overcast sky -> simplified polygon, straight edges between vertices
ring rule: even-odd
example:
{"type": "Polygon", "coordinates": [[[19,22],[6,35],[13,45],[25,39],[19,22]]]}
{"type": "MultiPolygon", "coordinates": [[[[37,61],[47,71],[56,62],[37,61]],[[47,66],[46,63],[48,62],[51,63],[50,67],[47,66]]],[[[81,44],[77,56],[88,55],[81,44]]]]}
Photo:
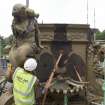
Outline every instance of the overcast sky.
{"type": "MultiPolygon", "coordinates": [[[[43,23],[59,23],[76,24],[86,24],[87,22],[87,0],[30,0],[30,4],[29,7],[33,9],[40,14],[40,16],[38,20],[39,23],[41,23],[43,19],[43,23]]],[[[5,37],[10,36],[8,35],[12,34],[11,25],[13,17],[12,18],[11,12],[12,14],[12,9],[14,4],[19,3],[26,4],[26,0],[2,0],[2,2],[0,4],[0,35],[4,36],[5,37]]],[[[103,31],[105,28],[105,0],[88,0],[88,23],[89,23],[91,28],[94,28],[94,7],[95,9],[95,26],[97,29],[98,27],[100,31],[103,31]]]]}

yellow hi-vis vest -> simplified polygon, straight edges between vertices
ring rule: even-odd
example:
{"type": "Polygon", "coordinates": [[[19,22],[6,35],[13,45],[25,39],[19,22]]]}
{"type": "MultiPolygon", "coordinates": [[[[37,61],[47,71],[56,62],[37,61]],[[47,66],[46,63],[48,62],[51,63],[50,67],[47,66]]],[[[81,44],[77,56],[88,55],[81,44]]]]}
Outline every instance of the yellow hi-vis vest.
{"type": "Polygon", "coordinates": [[[35,91],[34,93],[35,87],[34,86],[36,85],[34,85],[37,79],[36,77],[29,73],[25,71],[24,70],[24,69],[18,67],[15,71],[13,75],[13,96],[14,94],[15,105],[31,105],[35,104],[35,91]]]}

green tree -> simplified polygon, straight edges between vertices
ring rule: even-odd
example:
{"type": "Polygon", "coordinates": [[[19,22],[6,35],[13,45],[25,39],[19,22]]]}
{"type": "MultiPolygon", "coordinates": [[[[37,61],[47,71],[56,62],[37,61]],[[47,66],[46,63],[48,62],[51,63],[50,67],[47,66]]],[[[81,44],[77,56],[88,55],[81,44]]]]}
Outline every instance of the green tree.
{"type": "Polygon", "coordinates": [[[0,58],[3,57],[4,49],[4,48],[6,45],[4,38],[1,36],[0,37],[0,58]]]}
{"type": "Polygon", "coordinates": [[[10,36],[4,39],[7,46],[8,45],[12,45],[13,43],[14,38],[13,35],[10,35],[10,36]]]}
{"type": "Polygon", "coordinates": [[[99,31],[96,32],[96,40],[105,40],[105,30],[101,32],[99,31]]]}

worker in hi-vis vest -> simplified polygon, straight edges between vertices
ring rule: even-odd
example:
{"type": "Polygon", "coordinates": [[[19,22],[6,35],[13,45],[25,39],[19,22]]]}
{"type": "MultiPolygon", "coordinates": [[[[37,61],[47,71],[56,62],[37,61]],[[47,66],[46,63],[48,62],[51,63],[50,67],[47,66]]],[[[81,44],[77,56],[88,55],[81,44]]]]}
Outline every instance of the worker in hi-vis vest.
{"type": "Polygon", "coordinates": [[[13,75],[13,93],[14,97],[15,105],[35,105],[36,101],[35,103],[36,99],[35,101],[36,95],[35,96],[36,91],[35,90],[38,84],[38,80],[36,76],[34,74],[33,76],[33,71],[36,70],[37,64],[36,60],[32,58],[30,58],[26,60],[24,64],[24,69],[19,67],[17,67],[13,75]]]}

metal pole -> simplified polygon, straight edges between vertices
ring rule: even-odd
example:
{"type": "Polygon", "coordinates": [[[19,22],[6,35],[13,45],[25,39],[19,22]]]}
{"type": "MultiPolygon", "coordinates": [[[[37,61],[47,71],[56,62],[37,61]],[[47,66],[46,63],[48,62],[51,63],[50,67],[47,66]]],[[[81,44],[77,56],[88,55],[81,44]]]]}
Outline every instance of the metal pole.
{"type": "MultiPolygon", "coordinates": [[[[95,24],[96,26],[95,15],[95,7],[94,10],[94,28],[96,27],[95,24]]],[[[94,41],[96,41],[96,32],[94,32],[94,41]]]]}
{"type": "Polygon", "coordinates": [[[87,1],[87,25],[88,23],[88,0],[87,1]]]}
{"type": "Polygon", "coordinates": [[[26,0],[26,6],[29,7],[29,0],[26,0]]]}
{"type": "Polygon", "coordinates": [[[95,7],[94,9],[94,29],[95,27],[95,7]]]}

